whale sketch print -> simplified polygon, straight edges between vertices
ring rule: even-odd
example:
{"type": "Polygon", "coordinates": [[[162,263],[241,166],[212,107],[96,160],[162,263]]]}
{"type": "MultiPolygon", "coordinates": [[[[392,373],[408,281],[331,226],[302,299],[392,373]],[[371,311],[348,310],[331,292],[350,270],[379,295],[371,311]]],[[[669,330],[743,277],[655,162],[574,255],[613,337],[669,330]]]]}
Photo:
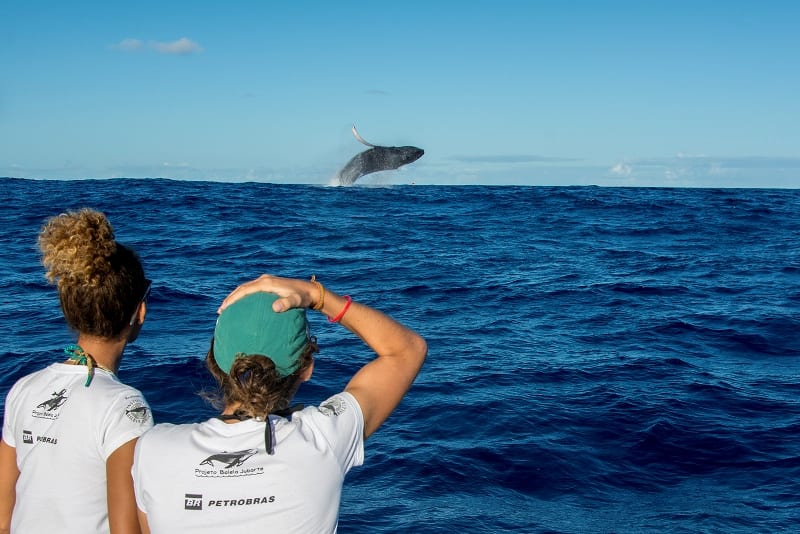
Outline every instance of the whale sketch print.
{"type": "Polygon", "coordinates": [[[257,453],[257,449],[248,449],[240,451],[218,453],[208,457],[201,462],[200,465],[216,466],[216,462],[224,464],[224,469],[228,469],[240,466],[248,459],[257,453]]]}
{"type": "Polygon", "coordinates": [[[67,389],[62,389],[61,391],[52,393],[52,398],[37,405],[37,408],[45,408],[46,411],[52,411],[63,405],[67,398],[66,393],[67,389]]]}
{"type": "Polygon", "coordinates": [[[134,408],[126,410],[126,414],[135,414],[133,413],[140,414],[144,414],[148,411],[146,406],[139,406],[134,408]]]}

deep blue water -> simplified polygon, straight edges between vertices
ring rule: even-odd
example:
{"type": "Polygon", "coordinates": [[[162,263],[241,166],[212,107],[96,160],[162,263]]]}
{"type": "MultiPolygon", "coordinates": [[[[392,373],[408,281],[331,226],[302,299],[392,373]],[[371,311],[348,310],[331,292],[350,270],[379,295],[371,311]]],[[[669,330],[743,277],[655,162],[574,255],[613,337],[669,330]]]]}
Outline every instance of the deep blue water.
{"type": "MultiPolygon", "coordinates": [[[[387,312],[420,332],[429,341],[429,360],[402,406],[366,445],[366,463],[348,476],[341,509],[340,532],[789,532],[800,523],[800,190],[747,190],[452,186],[336,187],[139,180],[43,181],[0,179],[0,303],[0,395],[20,376],[64,357],[61,349],[72,339],[63,324],[55,290],[46,284],[35,244],[43,219],[68,209],[90,206],[107,212],[119,239],[139,251],[154,287],[142,337],[127,350],[120,376],[146,394],[158,422],[196,421],[215,414],[195,393],[210,385],[201,362],[211,336],[218,303],[235,285],[265,272],[292,277],[316,276],[328,287],[387,312]]],[[[350,375],[371,356],[353,336],[311,313],[312,327],[322,346],[313,382],[300,391],[300,400],[312,404],[343,388],[350,375]]]]}

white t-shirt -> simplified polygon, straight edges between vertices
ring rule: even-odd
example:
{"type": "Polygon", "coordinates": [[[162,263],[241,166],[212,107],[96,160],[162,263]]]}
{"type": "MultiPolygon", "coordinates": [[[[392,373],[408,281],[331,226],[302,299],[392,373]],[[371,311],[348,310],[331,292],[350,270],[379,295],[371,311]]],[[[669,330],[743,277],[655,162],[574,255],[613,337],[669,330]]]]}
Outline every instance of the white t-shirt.
{"type": "Polygon", "coordinates": [[[16,487],[16,503],[13,511],[11,533],[86,534],[109,533],[106,482],[106,460],[119,447],[152,427],[150,408],[139,391],[122,383],[111,373],[97,368],[90,386],[85,388],[88,367],[57,363],[22,378],[10,389],[6,399],[2,439],[16,450],[16,459],[20,474],[16,487]]]}
{"type": "Polygon", "coordinates": [[[158,424],[137,442],[133,473],[138,508],[146,513],[151,534],[204,533],[249,534],[257,532],[304,533],[335,532],[343,480],[350,468],[363,463],[363,415],[355,398],[348,393],[339,393],[319,405],[293,413],[290,419],[270,415],[274,436],[274,455],[267,455],[265,448],[265,422],[252,420],[230,423],[214,418],[201,423],[180,425],[158,424]]]}

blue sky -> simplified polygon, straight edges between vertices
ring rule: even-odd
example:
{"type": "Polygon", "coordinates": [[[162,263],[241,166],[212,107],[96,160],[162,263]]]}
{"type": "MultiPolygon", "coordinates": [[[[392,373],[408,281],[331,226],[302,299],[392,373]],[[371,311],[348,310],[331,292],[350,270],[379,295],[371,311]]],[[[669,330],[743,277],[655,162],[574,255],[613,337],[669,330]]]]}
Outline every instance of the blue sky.
{"type": "Polygon", "coordinates": [[[800,187],[800,1],[474,1],[332,2],[328,1],[56,2],[5,0],[0,8],[0,175],[30,178],[141,177],[291,183],[328,183],[343,164],[363,148],[349,133],[354,123],[363,137],[376,145],[416,145],[427,151],[420,160],[397,171],[365,177],[358,183],[479,184],[745,187],[800,187]]]}

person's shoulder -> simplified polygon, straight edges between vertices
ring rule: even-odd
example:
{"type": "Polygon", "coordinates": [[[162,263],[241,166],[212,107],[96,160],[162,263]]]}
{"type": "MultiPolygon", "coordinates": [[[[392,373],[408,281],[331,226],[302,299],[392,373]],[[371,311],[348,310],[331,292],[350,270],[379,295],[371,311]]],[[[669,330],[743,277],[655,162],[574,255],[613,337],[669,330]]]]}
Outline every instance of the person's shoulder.
{"type": "Polygon", "coordinates": [[[342,392],[334,395],[323,401],[318,406],[309,406],[305,408],[292,418],[294,422],[296,416],[298,424],[308,421],[314,421],[316,425],[322,427],[331,425],[336,426],[341,425],[343,421],[351,421],[350,425],[363,426],[363,413],[357,401],[353,395],[347,392],[342,392]]]}
{"type": "Polygon", "coordinates": [[[150,439],[154,439],[158,437],[173,435],[179,433],[190,431],[194,424],[185,424],[163,423],[157,423],[150,429],[148,431],[143,437],[149,437],[150,439]]]}
{"type": "Polygon", "coordinates": [[[351,410],[354,410],[361,414],[361,408],[356,399],[353,395],[347,392],[340,392],[330,397],[324,401],[316,408],[319,413],[326,416],[339,416],[351,410]]]}
{"type": "Polygon", "coordinates": [[[17,379],[8,392],[8,397],[13,397],[30,387],[44,387],[49,380],[52,372],[53,363],[51,365],[32,372],[17,379]]]}
{"type": "Polygon", "coordinates": [[[316,406],[309,407],[300,412],[300,417],[297,423],[297,427],[301,434],[309,441],[313,441],[317,447],[330,448],[338,459],[345,472],[354,465],[359,465],[363,462],[364,420],[362,411],[355,397],[351,393],[343,392],[330,397],[316,406]]]}
{"type": "Polygon", "coordinates": [[[57,368],[56,364],[52,364],[43,368],[36,370],[25,375],[17,379],[14,386],[26,384],[34,381],[42,379],[43,377],[47,378],[53,374],[57,368]]]}
{"type": "Polygon", "coordinates": [[[162,422],[155,425],[142,435],[141,440],[154,441],[159,440],[172,441],[188,435],[195,431],[204,424],[204,422],[175,424],[175,423],[162,422]]]}
{"type": "Polygon", "coordinates": [[[123,382],[115,375],[105,371],[95,371],[95,374],[88,389],[97,388],[95,389],[104,391],[108,395],[132,399],[137,397],[146,403],[143,393],[135,387],[123,382]]]}
{"type": "Polygon", "coordinates": [[[141,435],[137,444],[137,448],[141,448],[158,443],[169,443],[175,435],[176,429],[179,433],[181,427],[186,425],[177,425],[169,423],[159,423],[154,425],[141,435]]]}

